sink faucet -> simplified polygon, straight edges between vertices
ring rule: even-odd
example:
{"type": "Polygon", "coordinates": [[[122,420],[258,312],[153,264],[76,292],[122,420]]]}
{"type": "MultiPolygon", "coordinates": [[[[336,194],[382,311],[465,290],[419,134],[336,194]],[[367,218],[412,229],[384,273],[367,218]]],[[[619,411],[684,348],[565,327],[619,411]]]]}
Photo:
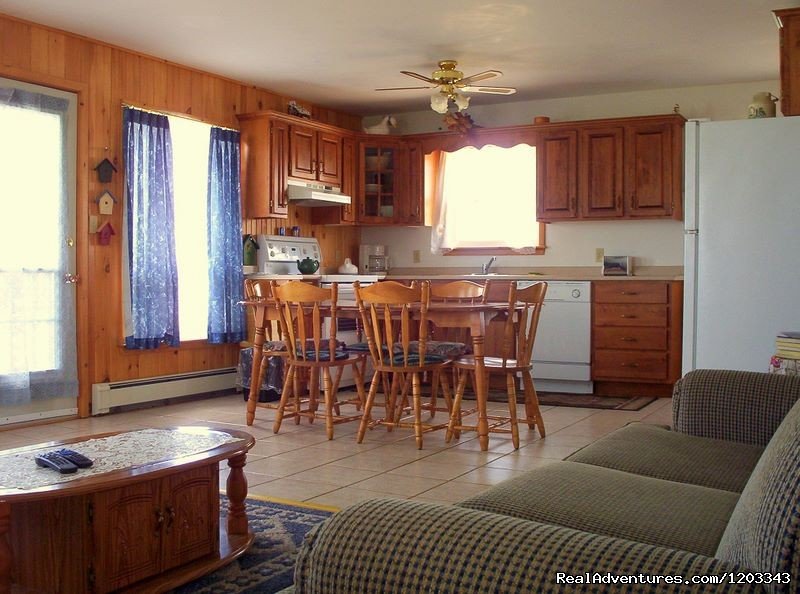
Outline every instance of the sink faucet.
{"type": "Polygon", "coordinates": [[[481,265],[481,270],[484,275],[488,274],[491,267],[496,260],[496,256],[492,256],[489,260],[489,261],[481,265]]]}

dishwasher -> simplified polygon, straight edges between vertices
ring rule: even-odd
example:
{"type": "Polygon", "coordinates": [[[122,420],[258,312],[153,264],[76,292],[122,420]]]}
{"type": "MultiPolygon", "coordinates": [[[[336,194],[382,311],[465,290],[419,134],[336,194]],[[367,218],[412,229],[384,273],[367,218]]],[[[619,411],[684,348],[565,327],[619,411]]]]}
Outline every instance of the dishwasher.
{"type": "MultiPolygon", "coordinates": [[[[591,283],[587,281],[548,281],[548,287],[538,325],[532,357],[534,385],[537,391],[579,393],[592,393],[593,385],[591,378],[591,283]]],[[[528,287],[537,281],[517,281],[518,288],[528,287]]]]}

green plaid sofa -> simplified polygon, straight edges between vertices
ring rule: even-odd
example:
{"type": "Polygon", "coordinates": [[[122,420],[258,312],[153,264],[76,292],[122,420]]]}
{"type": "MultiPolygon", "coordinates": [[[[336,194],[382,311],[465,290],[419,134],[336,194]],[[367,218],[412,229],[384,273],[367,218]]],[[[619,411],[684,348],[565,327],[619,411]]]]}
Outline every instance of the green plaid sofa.
{"type": "Polygon", "coordinates": [[[533,470],[453,506],[384,498],[364,501],[337,513],[306,536],[295,569],[296,593],[369,593],[676,592],[799,592],[800,576],[800,403],[800,378],[757,373],[717,370],[696,370],[676,383],[673,398],[673,429],[633,422],[561,461],[533,470]]]}

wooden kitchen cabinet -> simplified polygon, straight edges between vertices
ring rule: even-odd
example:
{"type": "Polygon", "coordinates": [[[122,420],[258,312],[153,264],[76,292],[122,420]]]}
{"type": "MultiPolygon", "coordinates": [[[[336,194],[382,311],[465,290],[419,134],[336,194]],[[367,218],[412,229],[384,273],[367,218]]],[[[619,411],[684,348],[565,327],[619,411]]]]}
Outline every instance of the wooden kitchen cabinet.
{"type": "Polygon", "coordinates": [[[780,108],[784,116],[800,115],[800,7],[773,11],[780,24],[779,32],[780,52],[780,69],[781,89],[780,108]]]}
{"type": "Polygon", "coordinates": [[[596,218],[621,217],[623,213],[623,184],[624,174],[623,157],[624,127],[617,126],[596,128],[588,127],[580,131],[579,142],[578,175],[579,202],[581,207],[580,214],[582,218],[596,218]]]}
{"type": "Polygon", "coordinates": [[[672,115],[568,123],[548,126],[537,133],[537,219],[541,222],[599,219],[682,218],[682,154],[684,117],[672,115]]]}
{"type": "Polygon", "coordinates": [[[419,226],[424,224],[424,177],[425,157],[421,142],[415,141],[405,142],[406,155],[405,164],[405,183],[406,187],[401,197],[401,209],[404,224],[419,226]]]}
{"type": "Polygon", "coordinates": [[[402,172],[405,161],[402,142],[398,139],[384,137],[364,139],[359,142],[359,151],[357,190],[359,209],[358,222],[370,224],[392,223],[402,219],[401,205],[404,199],[403,177],[402,172]]]}
{"type": "Polygon", "coordinates": [[[625,127],[625,183],[626,193],[625,214],[630,217],[672,217],[674,210],[678,212],[678,219],[682,215],[681,202],[682,190],[674,185],[681,182],[682,152],[682,134],[680,134],[680,145],[676,145],[674,136],[678,134],[673,123],[668,122],[642,122],[632,123],[625,127]]]}
{"type": "Polygon", "coordinates": [[[311,209],[311,223],[323,225],[353,225],[357,223],[358,204],[355,160],[356,162],[356,140],[352,137],[343,137],[342,142],[342,173],[341,190],[343,194],[350,196],[352,203],[339,206],[317,207],[311,209]]]}
{"type": "Polygon", "coordinates": [[[268,113],[245,114],[238,116],[240,121],[240,137],[241,163],[240,180],[244,218],[288,218],[288,204],[286,192],[289,158],[289,125],[285,120],[273,117],[268,113]]]}
{"type": "Polygon", "coordinates": [[[289,137],[290,155],[288,167],[290,177],[312,181],[317,181],[324,184],[341,187],[342,181],[342,136],[328,131],[318,130],[309,125],[293,124],[289,126],[289,137]]]}
{"type": "Polygon", "coordinates": [[[536,142],[537,156],[536,160],[537,174],[537,219],[541,221],[573,220],[577,215],[577,131],[572,129],[544,132],[538,136],[536,142]]]}
{"type": "MultiPolygon", "coordinates": [[[[351,153],[348,157],[344,146],[347,140],[352,151],[353,135],[345,130],[272,111],[264,111],[238,115],[241,135],[241,180],[243,211],[243,218],[288,218],[287,181],[291,178],[340,187],[347,193],[344,187],[349,179],[351,183],[355,163],[351,153]]],[[[355,220],[355,216],[343,213],[338,223],[355,220]]]]}
{"type": "Polygon", "coordinates": [[[610,395],[670,395],[674,383],[680,376],[681,366],[682,316],[682,299],[683,285],[681,281],[610,280],[593,282],[592,325],[592,378],[595,383],[595,393],[610,395]]]}

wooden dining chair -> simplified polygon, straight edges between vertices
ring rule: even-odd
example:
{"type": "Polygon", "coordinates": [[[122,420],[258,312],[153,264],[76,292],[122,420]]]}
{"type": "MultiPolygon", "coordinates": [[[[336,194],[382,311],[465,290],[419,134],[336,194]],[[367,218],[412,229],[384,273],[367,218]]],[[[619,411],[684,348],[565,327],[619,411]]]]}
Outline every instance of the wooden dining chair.
{"type": "MultiPolygon", "coordinates": [[[[545,437],[545,430],[531,373],[532,367],[531,357],[540,315],[547,288],[547,282],[538,282],[526,288],[520,289],[512,282],[509,289],[508,306],[503,332],[500,357],[484,357],[484,363],[488,382],[490,375],[505,375],[508,398],[509,416],[489,415],[489,432],[511,433],[514,449],[519,448],[519,436],[517,412],[516,376],[520,375],[523,381],[526,416],[525,420],[530,429],[537,428],[541,437],[545,437]],[[503,427],[510,424],[509,428],[503,427]]],[[[459,378],[446,437],[448,443],[453,435],[462,430],[477,430],[476,426],[462,425],[461,404],[466,385],[467,377],[475,374],[475,358],[469,355],[458,359],[452,363],[459,373],[459,378]]]]}
{"type": "MultiPolygon", "coordinates": [[[[282,339],[278,318],[278,314],[270,285],[271,281],[267,279],[253,279],[249,278],[244,281],[245,300],[269,303],[263,328],[264,338],[261,357],[257,360],[254,347],[255,338],[251,335],[260,330],[255,328],[255,308],[251,308],[251,314],[248,319],[249,325],[248,330],[251,334],[249,341],[240,343],[244,350],[251,349],[250,390],[252,394],[256,376],[258,378],[258,384],[262,384],[270,366],[271,357],[280,357],[280,366],[281,382],[276,386],[278,393],[282,388],[282,384],[286,376],[286,368],[285,361],[288,356],[285,344],[282,339]]],[[[257,407],[271,409],[277,409],[277,402],[261,402],[259,397],[262,385],[258,385],[253,396],[257,407]]],[[[247,355],[241,355],[239,360],[248,361],[247,355]]]]}
{"type": "Polygon", "coordinates": [[[300,281],[291,281],[280,286],[272,280],[271,289],[278,308],[282,334],[287,345],[288,370],[274,424],[274,432],[278,433],[284,418],[295,418],[295,422],[299,422],[300,417],[308,417],[311,423],[316,418],[325,418],[328,439],[333,439],[334,425],[362,419],[361,408],[365,400],[362,371],[365,354],[348,352],[337,341],[337,310],[338,288],[335,282],[328,288],[322,288],[300,281]],[[339,400],[337,393],[343,370],[346,366],[351,366],[356,382],[356,397],[339,400]],[[306,370],[310,380],[309,396],[307,400],[302,399],[298,375],[301,370],[306,370]],[[325,410],[319,413],[316,384],[321,373],[322,379],[325,410]],[[342,414],[340,407],[347,404],[355,405],[357,413],[348,415],[342,414]]]}
{"type": "Polygon", "coordinates": [[[389,280],[362,288],[358,282],[354,283],[356,299],[368,345],[374,371],[358,433],[358,443],[362,442],[367,429],[383,423],[390,430],[395,427],[413,428],[417,447],[421,450],[423,443],[423,433],[446,427],[446,423],[435,425],[422,423],[422,413],[421,374],[428,372],[441,383],[443,394],[449,410],[452,401],[446,374],[442,374],[448,367],[450,360],[428,351],[428,326],[427,313],[430,296],[430,282],[425,280],[412,288],[389,280]],[[384,418],[372,421],[371,415],[378,387],[388,385],[384,418]],[[410,416],[403,405],[404,395],[410,382],[411,389],[410,416]]]}
{"type": "MultiPolygon", "coordinates": [[[[430,303],[438,302],[447,303],[486,303],[488,299],[491,280],[487,280],[483,283],[466,280],[456,280],[442,283],[431,283],[430,292],[430,303]]],[[[437,328],[431,325],[431,341],[436,341],[443,350],[449,344],[449,352],[452,353],[452,358],[466,354],[471,351],[471,337],[468,328],[437,328]]],[[[431,381],[431,400],[429,405],[423,406],[430,410],[431,417],[435,416],[436,412],[442,410],[437,404],[438,387],[437,382],[431,381]]],[[[453,385],[456,386],[456,369],[452,368],[453,385]]]]}

